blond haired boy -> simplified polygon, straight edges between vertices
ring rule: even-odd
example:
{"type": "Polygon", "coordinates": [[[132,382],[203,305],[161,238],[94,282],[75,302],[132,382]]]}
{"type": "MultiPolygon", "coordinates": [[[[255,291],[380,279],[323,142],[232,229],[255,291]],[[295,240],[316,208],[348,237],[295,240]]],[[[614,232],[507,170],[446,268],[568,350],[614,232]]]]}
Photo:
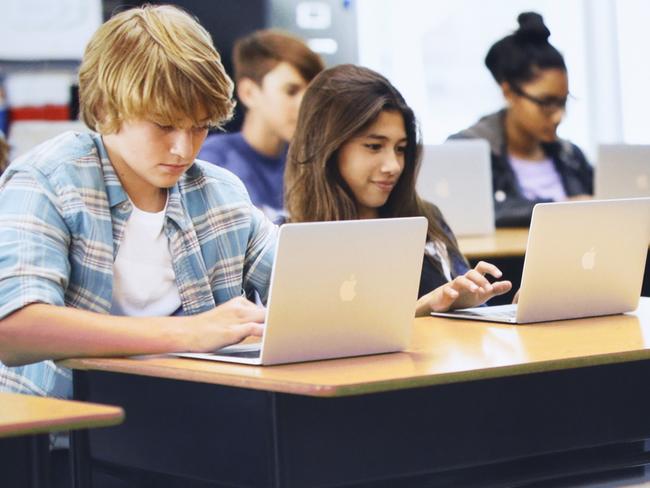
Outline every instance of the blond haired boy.
{"type": "Polygon", "coordinates": [[[0,180],[0,361],[0,390],[65,397],[71,394],[70,374],[50,361],[66,357],[146,354],[179,351],[209,351],[261,333],[264,310],[241,297],[254,290],[266,297],[277,229],[251,203],[241,182],[227,171],[194,160],[211,126],[219,126],[232,112],[232,83],[225,73],[209,35],[191,16],[172,6],[147,6],[122,12],[100,27],[88,44],[79,73],[82,119],[96,134],[67,133],[44,143],[12,163],[0,180]]]}

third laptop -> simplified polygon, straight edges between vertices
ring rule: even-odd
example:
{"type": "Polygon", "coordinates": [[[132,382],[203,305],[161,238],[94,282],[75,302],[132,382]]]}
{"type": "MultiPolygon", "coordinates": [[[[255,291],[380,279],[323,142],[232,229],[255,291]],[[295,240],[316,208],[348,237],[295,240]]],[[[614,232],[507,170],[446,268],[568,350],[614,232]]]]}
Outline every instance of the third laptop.
{"type": "Polygon", "coordinates": [[[439,316],[520,324],[622,313],[635,310],[638,305],[650,238],[650,198],[634,198],[630,199],[581,201],[538,204],[534,208],[527,245],[518,304],[481,307],[431,314],[439,316]]]}

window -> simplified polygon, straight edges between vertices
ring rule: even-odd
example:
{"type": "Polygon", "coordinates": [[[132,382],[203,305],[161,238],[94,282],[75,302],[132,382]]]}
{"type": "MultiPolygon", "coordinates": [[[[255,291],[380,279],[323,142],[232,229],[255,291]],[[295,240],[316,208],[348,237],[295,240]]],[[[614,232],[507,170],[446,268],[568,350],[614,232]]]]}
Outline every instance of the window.
{"type": "Polygon", "coordinates": [[[398,88],[417,113],[425,143],[440,143],[451,134],[470,126],[480,117],[503,107],[502,95],[484,64],[484,58],[491,44],[517,29],[516,17],[523,11],[536,11],[542,15],[551,32],[550,42],[563,53],[568,68],[570,89],[573,96],[559,134],[578,144],[593,163],[598,142],[650,143],[650,123],[647,112],[650,107],[650,65],[642,60],[643,46],[650,46],[650,31],[646,28],[650,13],[650,3],[644,0],[616,0],[560,2],[553,0],[481,2],[477,0],[457,0],[453,2],[431,2],[427,0],[358,0],[359,63],[385,74],[398,88]]]}

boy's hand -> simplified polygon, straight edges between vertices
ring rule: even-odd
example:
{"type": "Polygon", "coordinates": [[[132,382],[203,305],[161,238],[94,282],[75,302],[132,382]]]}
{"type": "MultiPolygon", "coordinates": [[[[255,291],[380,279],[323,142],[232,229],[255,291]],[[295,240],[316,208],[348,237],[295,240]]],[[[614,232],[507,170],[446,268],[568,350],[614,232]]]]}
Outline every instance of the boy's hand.
{"type": "Polygon", "coordinates": [[[216,307],[212,310],[187,318],[188,322],[183,331],[189,335],[187,351],[192,352],[210,352],[225,346],[237,343],[249,336],[259,336],[263,334],[266,309],[253,303],[242,297],[238,297],[216,307]]]}

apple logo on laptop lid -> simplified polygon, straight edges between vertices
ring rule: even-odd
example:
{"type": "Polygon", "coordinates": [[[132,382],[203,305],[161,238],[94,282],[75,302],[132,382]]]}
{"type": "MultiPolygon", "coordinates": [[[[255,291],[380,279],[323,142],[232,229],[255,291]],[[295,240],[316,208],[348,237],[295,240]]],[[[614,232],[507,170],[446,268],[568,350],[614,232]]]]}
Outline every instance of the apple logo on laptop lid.
{"type": "Polygon", "coordinates": [[[341,301],[348,302],[353,301],[356,296],[356,286],[357,282],[356,278],[353,273],[347,280],[343,281],[341,285],[339,290],[339,294],[341,301]]]}
{"type": "Polygon", "coordinates": [[[591,249],[583,254],[581,261],[582,268],[585,270],[593,270],[595,266],[596,262],[596,257],[597,253],[593,246],[591,249]]]}
{"type": "Polygon", "coordinates": [[[640,174],[635,178],[635,182],[638,189],[643,190],[647,190],[649,186],[649,182],[648,175],[646,174],[640,174]]]}

